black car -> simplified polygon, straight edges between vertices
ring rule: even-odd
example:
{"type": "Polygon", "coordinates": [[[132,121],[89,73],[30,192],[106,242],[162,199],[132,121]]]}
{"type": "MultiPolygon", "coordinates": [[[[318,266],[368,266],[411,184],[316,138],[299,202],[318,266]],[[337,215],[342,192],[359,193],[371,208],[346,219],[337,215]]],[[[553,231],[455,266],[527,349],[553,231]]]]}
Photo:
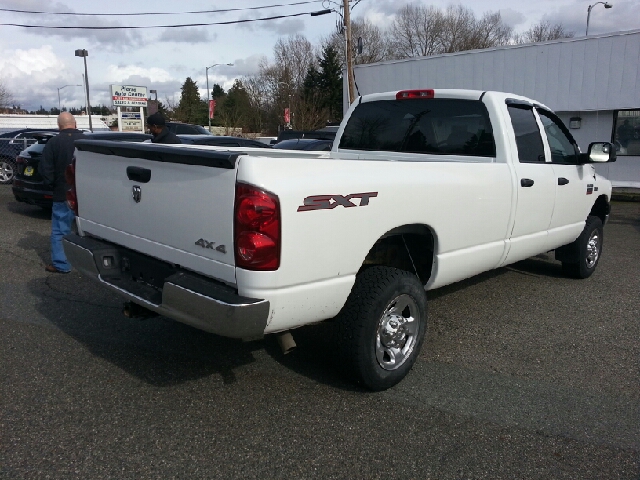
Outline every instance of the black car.
{"type": "Polygon", "coordinates": [[[277,149],[295,150],[316,151],[331,151],[333,144],[333,140],[321,139],[308,139],[294,139],[284,140],[278,143],[274,144],[272,148],[277,149]]]}
{"type": "Polygon", "coordinates": [[[41,129],[26,128],[22,129],[7,131],[0,133],[0,184],[11,184],[15,175],[16,165],[16,158],[20,152],[37,141],[32,135],[37,132],[57,132],[57,129],[41,129]]]}
{"type": "MultiPolygon", "coordinates": [[[[49,186],[45,186],[38,170],[39,164],[45,145],[49,139],[58,134],[58,131],[43,131],[32,134],[37,142],[21,152],[16,159],[16,171],[12,189],[14,196],[17,201],[39,206],[48,209],[52,208],[52,191],[49,186]]],[[[104,140],[134,142],[142,142],[152,137],[148,134],[133,132],[122,132],[100,131],[101,132],[85,133],[83,138],[93,140],[104,140]]]]}
{"type": "Polygon", "coordinates": [[[212,135],[208,136],[198,135],[178,135],[183,144],[204,145],[208,145],[230,147],[242,147],[265,148],[271,148],[270,146],[259,141],[240,137],[226,136],[218,136],[212,135]]]}
{"type": "Polygon", "coordinates": [[[166,122],[166,126],[169,131],[177,135],[205,135],[212,136],[211,132],[199,125],[196,125],[178,122],[166,122]]]}

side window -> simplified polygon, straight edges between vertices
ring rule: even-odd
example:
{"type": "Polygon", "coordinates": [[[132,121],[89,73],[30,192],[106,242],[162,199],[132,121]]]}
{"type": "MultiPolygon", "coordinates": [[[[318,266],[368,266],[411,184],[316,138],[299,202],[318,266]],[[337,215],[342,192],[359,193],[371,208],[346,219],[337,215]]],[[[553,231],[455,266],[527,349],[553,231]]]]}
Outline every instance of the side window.
{"type": "Polygon", "coordinates": [[[616,111],[614,115],[614,126],[612,136],[612,143],[615,143],[618,156],[623,155],[640,155],[640,110],[623,110],[621,111],[616,111]]]}
{"type": "Polygon", "coordinates": [[[190,127],[186,125],[177,125],[176,132],[176,134],[192,134],[194,133],[190,127]]]}
{"type": "Polygon", "coordinates": [[[572,164],[577,164],[577,149],[574,140],[562,122],[554,115],[544,110],[537,109],[545,131],[551,152],[551,160],[553,163],[572,164]]]}
{"type": "Polygon", "coordinates": [[[544,163],[545,159],[543,143],[539,128],[534,115],[532,107],[518,104],[507,105],[515,135],[519,161],[521,163],[544,163]]]}

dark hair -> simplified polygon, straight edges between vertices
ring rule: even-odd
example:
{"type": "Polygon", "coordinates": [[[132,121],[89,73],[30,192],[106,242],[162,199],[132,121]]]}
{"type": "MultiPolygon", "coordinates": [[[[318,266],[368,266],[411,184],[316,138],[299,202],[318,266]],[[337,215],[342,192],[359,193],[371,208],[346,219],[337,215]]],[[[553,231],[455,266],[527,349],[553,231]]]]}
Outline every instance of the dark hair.
{"type": "Polygon", "coordinates": [[[154,113],[147,118],[147,124],[149,125],[164,126],[166,123],[165,118],[159,113],[154,113]]]}

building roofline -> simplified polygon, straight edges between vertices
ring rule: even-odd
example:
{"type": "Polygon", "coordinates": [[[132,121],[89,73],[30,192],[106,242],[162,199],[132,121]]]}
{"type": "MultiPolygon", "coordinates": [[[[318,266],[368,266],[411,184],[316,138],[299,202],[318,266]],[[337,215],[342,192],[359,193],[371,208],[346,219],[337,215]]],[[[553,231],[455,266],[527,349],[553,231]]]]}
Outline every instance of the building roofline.
{"type": "Polygon", "coordinates": [[[427,56],[412,57],[394,60],[388,60],[374,63],[354,65],[354,68],[363,68],[391,64],[411,62],[441,58],[467,55],[504,50],[528,48],[536,46],[591,41],[606,38],[621,36],[640,35],[640,29],[633,30],[605,33],[586,36],[559,39],[555,40],[531,43],[512,45],[505,45],[483,49],[477,49],[427,56]]]}

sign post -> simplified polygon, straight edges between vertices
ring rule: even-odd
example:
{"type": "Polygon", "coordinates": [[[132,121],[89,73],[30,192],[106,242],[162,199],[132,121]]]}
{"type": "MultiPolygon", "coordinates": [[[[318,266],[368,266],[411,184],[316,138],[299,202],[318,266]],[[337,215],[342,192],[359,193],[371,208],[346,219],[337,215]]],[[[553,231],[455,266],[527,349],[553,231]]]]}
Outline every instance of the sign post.
{"type": "Polygon", "coordinates": [[[112,106],[117,107],[118,113],[118,131],[139,131],[144,132],[144,125],[143,108],[147,107],[147,86],[118,85],[111,85],[112,106]],[[139,112],[134,112],[130,111],[122,112],[122,107],[139,107],[139,112]]]}

